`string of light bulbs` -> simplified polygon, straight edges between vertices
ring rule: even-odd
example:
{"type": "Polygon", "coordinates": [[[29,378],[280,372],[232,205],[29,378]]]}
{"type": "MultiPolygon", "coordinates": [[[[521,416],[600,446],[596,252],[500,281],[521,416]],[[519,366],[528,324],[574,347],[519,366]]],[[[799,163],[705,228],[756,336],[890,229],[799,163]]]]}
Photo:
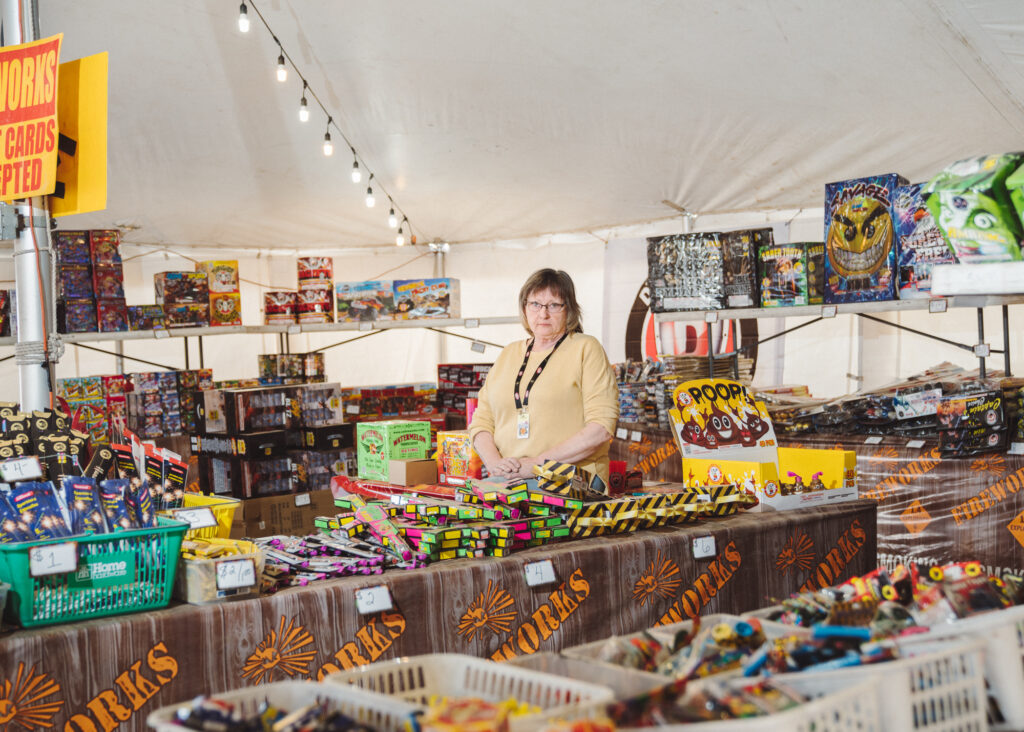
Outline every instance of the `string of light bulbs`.
{"type": "MultiPolygon", "coordinates": [[[[302,82],[302,92],[298,112],[299,122],[306,123],[310,120],[309,97],[321,110],[327,119],[322,149],[324,155],[330,158],[334,154],[335,146],[331,136],[331,127],[349,148],[353,159],[350,177],[354,184],[360,184],[363,179],[364,169],[368,176],[365,203],[368,208],[374,208],[376,204],[374,189],[375,175],[364,162],[360,167],[360,158],[353,145],[337,124],[316,92],[310,86],[305,76],[289,55],[253,0],[244,0],[239,7],[238,28],[241,33],[249,33],[251,25],[247,10],[250,5],[278,48],[276,74],[277,82],[287,83],[289,64],[302,82]]],[[[408,218],[384,187],[378,183],[378,190],[387,198],[389,205],[387,222],[390,229],[397,229],[394,243],[401,247],[407,242],[406,233],[411,244],[416,244],[416,238],[408,218]]]]}

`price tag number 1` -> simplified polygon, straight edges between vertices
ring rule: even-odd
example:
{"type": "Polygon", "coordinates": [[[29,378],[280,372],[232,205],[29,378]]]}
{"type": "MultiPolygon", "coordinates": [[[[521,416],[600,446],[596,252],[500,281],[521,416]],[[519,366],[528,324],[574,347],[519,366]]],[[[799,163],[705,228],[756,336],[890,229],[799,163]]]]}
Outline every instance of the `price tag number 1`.
{"type": "Polygon", "coordinates": [[[390,610],[394,607],[387,585],[380,585],[378,586],[364,588],[356,591],[355,596],[357,609],[360,614],[367,614],[390,610]]]}
{"type": "Polygon", "coordinates": [[[77,544],[73,542],[66,542],[29,548],[29,571],[31,576],[36,577],[57,574],[63,574],[75,571],[77,567],[77,544]]]}

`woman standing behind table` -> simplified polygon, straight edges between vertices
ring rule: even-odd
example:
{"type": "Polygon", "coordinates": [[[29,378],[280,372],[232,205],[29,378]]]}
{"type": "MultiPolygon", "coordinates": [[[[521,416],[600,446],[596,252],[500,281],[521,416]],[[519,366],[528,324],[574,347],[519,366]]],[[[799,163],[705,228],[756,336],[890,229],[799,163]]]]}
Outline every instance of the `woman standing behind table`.
{"type": "Polygon", "coordinates": [[[519,293],[519,309],[525,329],[533,337],[507,346],[497,359],[479,393],[478,404],[470,426],[471,441],[491,476],[498,478],[531,478],[534,466],[549,459],[573,464],[597,474],[608,484],[609,474],[608,448],[619,415],[616,379],[604,350],[596,339],[582,333],[581,312],[570,276],[561,270],[541,269],[529,277],[519,293]]]}

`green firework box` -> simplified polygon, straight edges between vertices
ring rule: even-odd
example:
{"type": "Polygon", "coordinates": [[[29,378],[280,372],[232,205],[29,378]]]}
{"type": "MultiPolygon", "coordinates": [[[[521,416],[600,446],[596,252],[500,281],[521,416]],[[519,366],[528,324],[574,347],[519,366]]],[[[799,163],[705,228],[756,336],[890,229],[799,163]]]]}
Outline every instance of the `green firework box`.
{"type": "Polygon", "coordinates": [[[390,420],[378,422],[358,423],[356,430],[357,462],[358,475],[362,479],[389,481],[389,464],[392,459],[427,459],[431,441],[429,421],[390,420]]]}

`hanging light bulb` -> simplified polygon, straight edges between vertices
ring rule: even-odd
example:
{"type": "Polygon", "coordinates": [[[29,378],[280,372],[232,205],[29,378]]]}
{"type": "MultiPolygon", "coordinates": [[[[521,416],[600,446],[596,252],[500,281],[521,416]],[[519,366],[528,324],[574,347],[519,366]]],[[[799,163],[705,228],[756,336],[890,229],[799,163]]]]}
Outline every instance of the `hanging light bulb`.
{"type": "MultiPolygon", "coordinates": [[[[365,200],[368,208],[373,208],[375,205],[375,199],[372,187],[372,186],[368,186],[365,200]]],[[[371,178],[372,181],[372,175],[371,178]]]]}
{"type": "Polygon", "coordinates": [[[400,247],[404,245],[405,241],[405,237],[403,232],[403,228],[399,225],[396,237],[396,245],[400,247]]]}
{"type": "Polygon", "coordinates": [[[277,76],[277,80],[282,83],[286,81],[288,73],[285,64],[284,54],[283,56],[283,49],[278,57],[277,76]]]}
{"type": "Polygon", "coordinates": [[[300,106],[298,115],[301,122],[307,122],[309,119],[309,113],[307,99],[305,93],[307,86],[307,82],[303,81],[303,93],[300,102],[300,106]]]}
{"type": "Polygon", "coordinates": [[[242,2],[240,6],[240,13],[238,19],[238,27],[240,32],[245,33],[249,32],[250,24],[247,13],[247,7],[245,2],[242,2]]]}
{"type": "Polygon", "coordinates": [[[388,226],[391,228],[395,228],[398,224],[397,218],[393,206],[392,206],[389,212],[388,219],[388,226]]]}
{"type": "Polygon", "coordinates": [[[332,156],[334,151],[333,145],[330,134],[329,129],[333,119],[329,116],[327,124],[327,130],[325,133],[323,145],[323,152],[325,156],[332,156]]]}
{"type": "MultiPolygon", "coordinates": [[[[351,178],[353,183],[357,183],[361,182],[362,176],[358,161],[357,159],[354,159],[351,174],[351,178]]],[[[353,152],[354,155],[354,149],[353,152]]]]}

